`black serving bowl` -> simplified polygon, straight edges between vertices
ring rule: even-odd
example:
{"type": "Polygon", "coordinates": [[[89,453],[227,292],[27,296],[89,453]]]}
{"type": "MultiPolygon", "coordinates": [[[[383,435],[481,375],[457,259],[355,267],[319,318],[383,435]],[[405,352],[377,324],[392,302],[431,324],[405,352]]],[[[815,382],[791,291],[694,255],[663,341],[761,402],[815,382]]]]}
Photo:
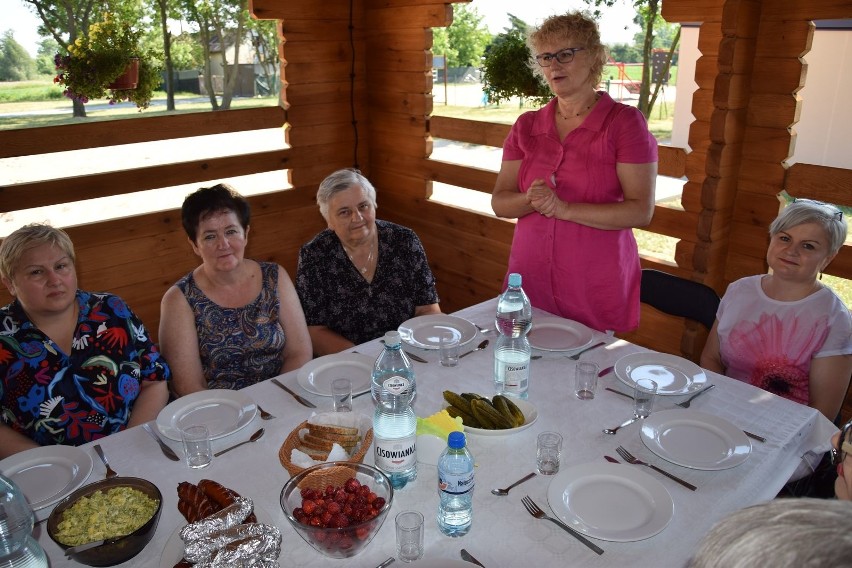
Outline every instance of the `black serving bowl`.
{"type": "Polygon", "coordinates": [[[116,539],[102,545],[72,554],[71,558],[79,563],[91,566],[110,566],[124,562],[134,557],[146,546],[153,536],[162,510],[162,495],[157,486],[146,480],[133,477],[114,477],[95,482],[82,487],[73,492],[57,504],[51,513],[47,522],[47,532],[54,542],[64,550],[71,548],[57,540],[56,535],[58,527],[65,511],[81,498],[98,492],[120,487],[131,487],[158,501],[158,506],[152,517],[142,526],[128,535],[116,539]]]}

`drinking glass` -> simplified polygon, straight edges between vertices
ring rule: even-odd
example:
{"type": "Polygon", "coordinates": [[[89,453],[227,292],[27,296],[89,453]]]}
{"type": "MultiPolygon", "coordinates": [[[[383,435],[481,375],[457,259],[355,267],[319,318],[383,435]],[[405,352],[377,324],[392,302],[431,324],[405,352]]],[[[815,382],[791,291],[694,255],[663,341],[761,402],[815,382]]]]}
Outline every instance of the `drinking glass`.
{"type": "Polygon", "coordinates": [[[547,431],[539,434],[537,438],[537,470],[543,475],[552,475],[558,473],[560,462],[562,443],[562,436],[557,432],[547,431]]]}
{"type": "Polygon", "coordinates": [[[334,407],[335,411],[340,412],[348,412],[352,411],[352,384],[350,379],[346,378],[339,378],[332,381],[331,389],[334,407]]]}
{"type": "Polygon", "coordinates": [[[395,518],[397,550],[397,557],[404,562],[412,562],[418,560],[423,556],[424,546],[424,516],[419,511],[404,511],[397,514],[395,518]]]}
{"type": "Polygon", "coordinates": [[[642,378],[635,381],[634,392],[634,416],[638,418],[646,418],[652,411],[658,386],[656,382],[650,379],[642,378]]]}
{"type": "Polygon", "coordinates": [[[204,468],[210,464],[213,456],[210,435],[206,426],[202,425],[192,425],[182,429],[181,434],[186,462],[189,467],[195,469],[204,468]]]}

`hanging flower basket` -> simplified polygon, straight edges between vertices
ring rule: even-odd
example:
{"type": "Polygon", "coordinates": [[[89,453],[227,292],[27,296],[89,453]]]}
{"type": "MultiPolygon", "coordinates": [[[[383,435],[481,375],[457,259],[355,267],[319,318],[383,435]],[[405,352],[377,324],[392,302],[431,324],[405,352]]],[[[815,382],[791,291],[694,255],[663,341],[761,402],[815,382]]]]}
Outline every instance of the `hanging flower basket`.
{"type": "Polygon", "coordinates": [[[159,60],[161,55],[142,46],[142,31],[132,27],[130,23],[117,20],[112,14],[105,12],[101,20],[90,25],[88,33],[77,38],[74,43],[68,46],[68,54],[57,54],[55,58],[57,73],[54,82],[64,86],[64,96],[85,103],[98,98],[108,98],[111,105],[123,101],[133,102],[141,109],[148,107],[154,90],[159,88],[161,81],[159,60]]]}
{"type": "Polygon", "coordinates": [[[116,78],[113,82],[108,85],[108,89],[136,89],[138,83],[139,73],[139,58],[132,58],[128,64],[123,74],[116,78]]]}

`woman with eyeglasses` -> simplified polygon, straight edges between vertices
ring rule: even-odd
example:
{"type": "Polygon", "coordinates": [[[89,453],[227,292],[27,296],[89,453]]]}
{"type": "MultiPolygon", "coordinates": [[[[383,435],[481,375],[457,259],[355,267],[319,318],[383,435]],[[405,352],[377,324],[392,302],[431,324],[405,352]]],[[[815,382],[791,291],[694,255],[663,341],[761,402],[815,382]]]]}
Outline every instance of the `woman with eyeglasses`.
{"type": "Polygon", "coordinates": [[[652,218],[657,167],[657,142],[649,131],[645,117],[634,107],[616,102],[604,91],[598,90],[607,56],[594,20],[578,12],[550,17],[528,36],[528,45],[534,58],[529,64],[547,83],[555,96],[545,107],[520,115],[504,142],[502,163],[492,195],[492,208],[499,217],[518,219],[511,249],[507,273],[518,272],[524,276],[523,286],[534,306],[583,323],[597,330],[625,332],[639,326],[641,268],[632,228],[646,226],[652,218]]]}
{"type": "Polygon", "coordinates": [[[419,238],[411,229],[392,223],[376,219],[376,190],[370,181],[356,169],[342,169],[332,173],[321,182],[316,197],[320,212],[328,227],[301,247],[295,284],[304,310],[315,355],[324,355],[338,352],[381,336],[412,317],[440,313],[435,281],[419,238]]]}
{"type": "Polygon", "coordinates": [[[701,356],[702,367],[746,382],[778,395],[819,410],[830,420],[835,421],[842,405],[852,372],[852,318],[848,309],[832,290],[821,283],[818,277],[834,258],[846,239],[847,229],[842,212],[832,205],[805,199],[797,199],[782,211],[769,227],[770,242],[765,256],[771,273],[743,278],[729,285],[718,309],[717,316],[701,356]]]}
{"type": "Polygon", "coordinates": [[[835,433],[831,440],[832,446],[830,453],[830,457],[831,465],[836,466],[837,476],[834,486],[835,494],[837,498],[841,500],[852,501],[852,456],[852,440],[850,440],[850,433],[852,433],[852,419],[843,426],[840,432],[835,433]]]}

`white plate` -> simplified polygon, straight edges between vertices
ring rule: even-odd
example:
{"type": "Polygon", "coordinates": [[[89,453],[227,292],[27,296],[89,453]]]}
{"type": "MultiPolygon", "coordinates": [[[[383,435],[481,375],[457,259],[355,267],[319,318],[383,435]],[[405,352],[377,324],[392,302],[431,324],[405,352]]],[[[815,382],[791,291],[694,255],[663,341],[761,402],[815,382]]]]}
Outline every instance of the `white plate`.
{"type": "Polygon", "coordinates": [[[432,314],[412,318],[402,323],[398,329],[402,339],[406,343],[415,347],[426,349],[439,349],[439,339],[442,334],[450,334],[459,341],[461,347],[476,338],[477,328],[469,321],[459,317],[441,314],[432,314]]]}
{"type": "Polygon", "coordinates": [[[14,454],[0,462],[0,471],[20,488],[31,507],[35,511],[56,503],[82,485],[91,473],[93,466],[92,458],[87,452],[78,447],[59,445],[52,445],[35,448],[14,454]]]}
{"type": "Polygon", "coordinates": [[[652,352],[641,352],[624,356],[615,362],[615,372],[618,378],[629,387],[633,388],[638,379],[645,378],[655,381],[658,386],[657,395],[681,395],[690,393],[703,389],[707,380],[706,374],[700,367],[690,361],[683,358],[668,354],[652,352]]]}
{"type": "Polygon", "coordinates": [[[551,481],[548,490],[548,503],[557,517],[579,532],[591,537],[609,541],[628,542],[650,538],[665,529],[672,517],[674,508],[672,498],[662,483],[640,469],[626,464],[600,463],[587,463],[561,470],[551,481]]]}
{"type": "Polygon", "coordinates": [[[528,428],[537,420],[538,413],[536,407],[531,403],[525,400],[521,399],[512,398],[512,400],[524,414],[525,419],[525,423],[521,426],[509,429],[493,430],[464,426],[464,432],[482,436],[500,436],[512,434],[519,432],[528,428]]]}
{"type": "Polygon", "coordinates": [[[239,391],[227,389],[211,389],[193,393],[182,397],[167,405],[158,415],[156,422],[161,433],[168,438],[177,441],[181,440],[180,430],[190,425],[206,425],[212,439],[218,439],[231,434],[248,425],[253,419],[257,411],[257,406],[251,398],[239,391]]]}
{"type": "MultiPolygon", "coordinates": [[[[160,568],[173,568],[183,558],[184,550],[184,544],[180,537],[180,532],[185,525],[183,524],[174,529],[167,542],[161,555],[160,568]]],[[[269,514],[253,500],[254,504],[254,513],[259,523],[275,526],[269,514]]],[[[182,515],[178,518],[183,519],[182,515]]]]}
{"type": "Polygon", "coordinates": [[[584,347],[590,344],[593,338],[592,330],[577,322],[555,317],[545,317],[534,320],[532,327],[528,335],[528,340],[533,348],[546,351],[573,351],[584,347]]]}
{"type": "Polygon", "coordinates": [[[331,396],[331,383],[338,378],[348,378],[352,382],[352,395],[370,390],[372,369],[376,359],[357,353],[345,352],[324,356],[311,360],[300,368],[297,375],[297,380],[300,386],[308,392],[322,396],[331,396]]]}
{"type": "Polygon", "coordinates": [[[741,429],[724,419],[707,413],[686,409],[671,409],[652,414],[642,422],[641,437],[644,444],[656,455],[672,463],[686,467],[703,470],[719,470],[731,468],[744,462],[751,453],[752,445],[741,429]]]}

